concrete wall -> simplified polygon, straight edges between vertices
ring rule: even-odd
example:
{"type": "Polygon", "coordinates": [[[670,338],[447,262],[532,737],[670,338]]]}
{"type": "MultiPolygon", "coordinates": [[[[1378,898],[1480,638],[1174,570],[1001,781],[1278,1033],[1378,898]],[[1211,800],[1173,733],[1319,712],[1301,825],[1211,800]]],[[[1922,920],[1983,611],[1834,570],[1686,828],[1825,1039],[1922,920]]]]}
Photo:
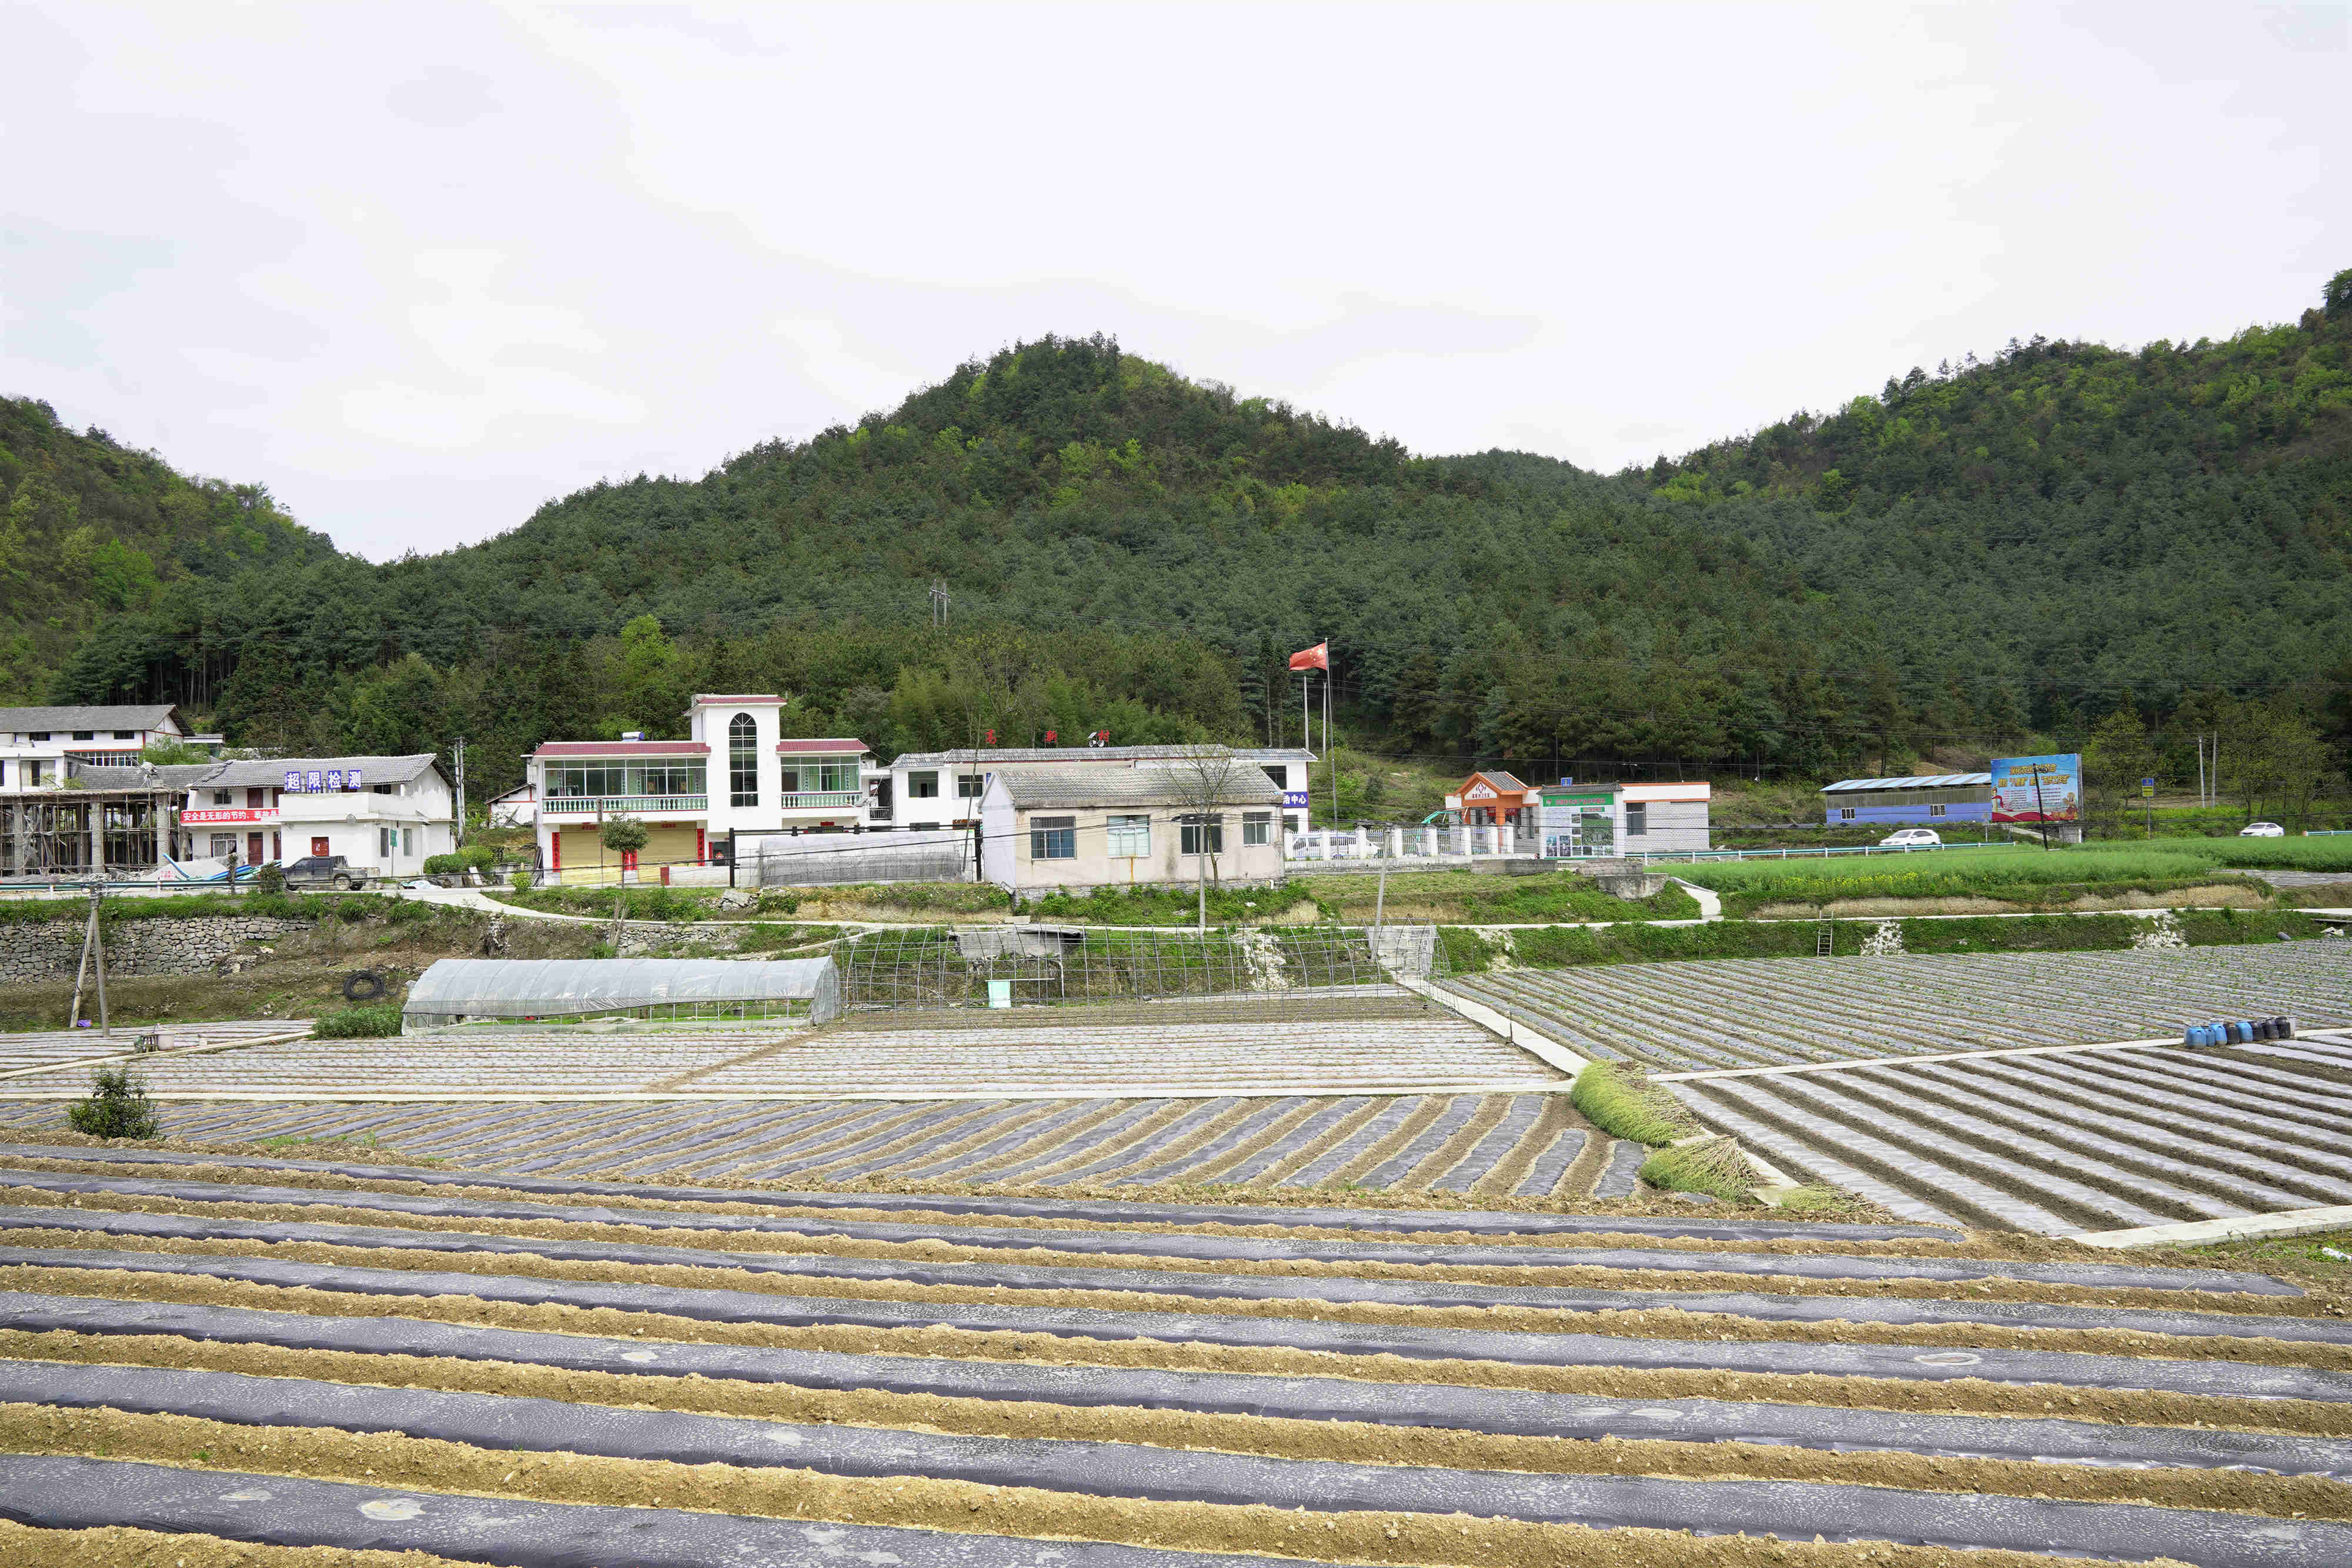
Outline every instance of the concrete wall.
{"type": "MultiPolygon", "coordinates": [[[[115,921],[106,938],[106,959],[110,976],[189,974],[205,972],[249,939],[265,940],[310,927],[307,922],[272,917],[229,916],[115,921]]],[[[0,924],[0,985],[72,980],[79,958],[85,926],[84,917],[36,923],[0,924]]]]}

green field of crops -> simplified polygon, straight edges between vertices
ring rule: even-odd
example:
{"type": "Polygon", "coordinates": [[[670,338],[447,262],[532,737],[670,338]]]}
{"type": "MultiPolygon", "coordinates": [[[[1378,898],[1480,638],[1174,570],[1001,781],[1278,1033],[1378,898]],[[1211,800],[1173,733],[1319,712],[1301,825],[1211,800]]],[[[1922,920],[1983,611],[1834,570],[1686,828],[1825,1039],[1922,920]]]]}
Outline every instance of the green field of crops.
{"type": "Polygon", "coordinates": [[[2012,896],[2042,887],[2080,886],[2160,891],[2213,878],[2235,868],[2285,869],[2343,873],[2352,879],[2352,838],[2242,840],[2233,839],[2146,842],[2114,846],[1953,848],[1907,855],[1864,855],[1710,862],[1672,868],[1675,875],[1727,895],[1764,895],[1798,901],[1870,897],[1904,898],[2012,896]]]}

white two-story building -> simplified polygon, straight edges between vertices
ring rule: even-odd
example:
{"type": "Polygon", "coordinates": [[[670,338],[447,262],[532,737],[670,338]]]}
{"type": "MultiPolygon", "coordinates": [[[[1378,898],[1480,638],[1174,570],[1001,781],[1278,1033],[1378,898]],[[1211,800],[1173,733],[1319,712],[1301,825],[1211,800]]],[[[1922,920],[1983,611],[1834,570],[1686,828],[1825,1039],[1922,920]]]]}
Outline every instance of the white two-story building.
{"type": "Polygon", "coordinates": [[[151,705],[0,707],[0,794],[54,788],[65,779],[68,762],[86,767],[136,767],[148,744],[186,741],[191,737],[175,706],[151,705]]]}
{"type": "Polygon", "coordinates": [[[394,757],[254,759],[166,770],[187,792],[178,816],[179,853],[184,858],[225,859],[233,852],[241,865],[337,855],[383,879],[421,875],[425,858],[455,851],[454,790],[435,753],[394,757]]]}
{"type": "Polygon", "coordinates": [[[785,737],[780,733],[784,697],[764,695],[696,695],[688,714],[687,740],[563,741],[544,743],[528,760],[541,868],[550,878],[569,883],[613,882],[666,868],[725,864],[738,835],[784,831],[859,830],[872,821],[865,782],[868,748],[857,738],[785,737]],[[647,828],[647,841],[640,851],[607,851],[601,824],[614,815],[636,819],[647,828]]]}

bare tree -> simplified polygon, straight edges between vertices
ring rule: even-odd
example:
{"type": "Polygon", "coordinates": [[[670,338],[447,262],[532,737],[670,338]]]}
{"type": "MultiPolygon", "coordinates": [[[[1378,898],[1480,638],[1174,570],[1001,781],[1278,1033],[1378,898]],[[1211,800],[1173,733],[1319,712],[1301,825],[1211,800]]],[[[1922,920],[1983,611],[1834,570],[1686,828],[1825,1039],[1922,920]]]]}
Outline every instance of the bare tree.
{"type": "Polygon", "coordinates": [[[1224,811],[1240,800],[1253,767],[1223,746],[1200,746],[1184,750],[1168,770],[1172,792],[1180,807],[1180,849],[1182,826],[1193,827],[1200,845],[1196,925],[1205,932],[1205,888],[1221,853],[1224,811]]]}

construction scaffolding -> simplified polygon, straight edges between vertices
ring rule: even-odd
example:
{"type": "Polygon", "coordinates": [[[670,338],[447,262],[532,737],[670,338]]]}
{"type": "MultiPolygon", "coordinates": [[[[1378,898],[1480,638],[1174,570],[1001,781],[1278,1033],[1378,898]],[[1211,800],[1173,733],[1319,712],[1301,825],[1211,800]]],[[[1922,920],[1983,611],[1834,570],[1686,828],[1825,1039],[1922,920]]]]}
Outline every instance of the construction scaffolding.
{"type": "Polygon", "coordinates": [[[153,871],[159,863],[159,849],[167,848],[175,821],[179,792],[150,786],[97,789],[68,787],[0,796],[0,877],[44,880],[99,878],[153,871]]]}
{"type": "Polygon", "coordinates": [[[1076,1008],[1101,1021],[1319,1020],[1415,1015],[1435,1008],[1415,986],[1444,976],[1444,952],[1433,925],[1121,929],[1037,925],[992,925],[876,930],[842,939],[833,949],[843,972],[844,1022],[901,1023],[909,1010],[934,1014],[939,1024],[1070,1023],[1076,1008]]]}

